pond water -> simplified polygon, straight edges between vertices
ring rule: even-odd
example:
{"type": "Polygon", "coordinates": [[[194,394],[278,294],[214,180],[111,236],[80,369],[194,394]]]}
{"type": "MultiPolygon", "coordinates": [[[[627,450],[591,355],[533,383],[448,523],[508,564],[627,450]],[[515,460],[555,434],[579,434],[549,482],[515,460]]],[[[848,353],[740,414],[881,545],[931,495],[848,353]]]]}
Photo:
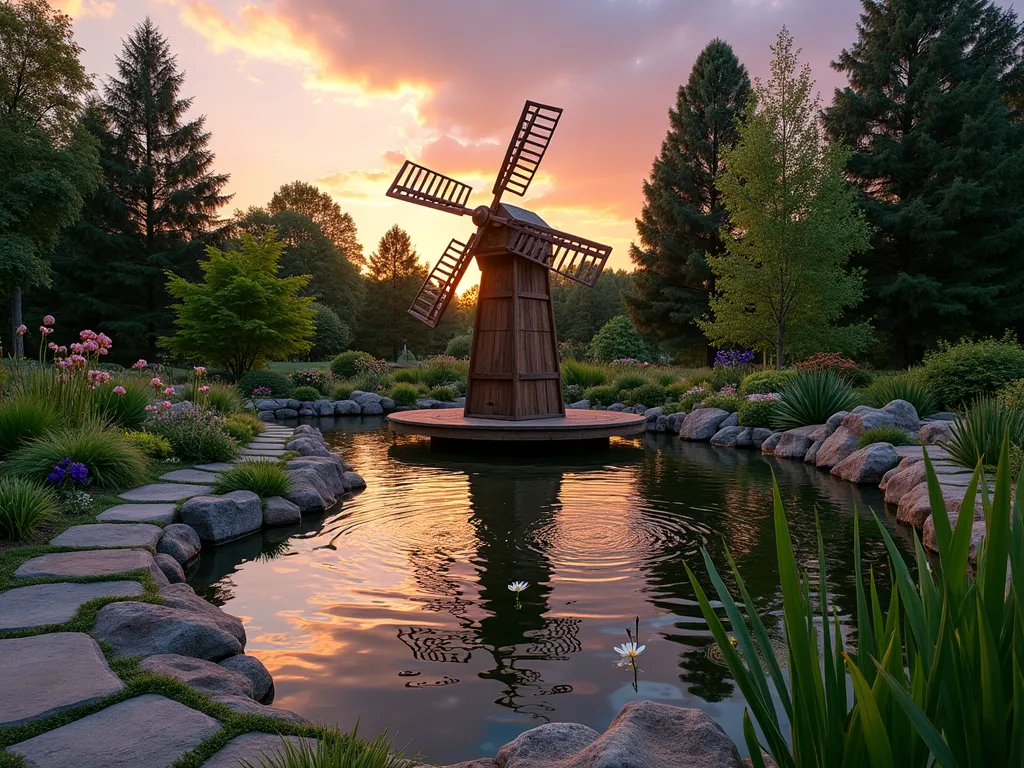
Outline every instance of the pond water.
{"type": "Polygon", "coordinates": [[[372,734],[389,726],[397,741],[431,762],[448,763],[488,755],[523,731],[548,721],[575,721],[602,731],[626,701],[648,698],[706,711],[742,746],[743,701],[726,670],[709,650],[710,637],[682,565],[688,562],[711,593],[698,548],[706,546],[722,571],[727,570],[722,542],[729,547],[770,631],[781,643],[779,582],[775,560],[771,489],[773,468],[780,485],[799,559],[818,579],[814,513],[821,515],[830,591],[841,618],[854,610],[852,528],[855,505],[861,516],[864,566],[886,575],[884,547],[868,508],[883,514],[882,494],[873,487],[855,487],[801,462],[766,459],[756,451],[714,448],[661,435],[615,441],[600,453],[504,456],[434,451],[425,439],[392,436],[380,418],[361,418],[326,436],[365,479],[369,487],[326,515],[307,517],[300,528],[271,530],[204,554],[189,581],[205,597],[246,620],[248,651],[261,659],[276,680],[276,704],[309,718],[372,734]],[[624,641],[637,616],[644,650],[635,686],[632,671],[619,667],[613,647],[624,641]],[[518,603],[506,585],[517,580],[530,582],[518,603]]]}

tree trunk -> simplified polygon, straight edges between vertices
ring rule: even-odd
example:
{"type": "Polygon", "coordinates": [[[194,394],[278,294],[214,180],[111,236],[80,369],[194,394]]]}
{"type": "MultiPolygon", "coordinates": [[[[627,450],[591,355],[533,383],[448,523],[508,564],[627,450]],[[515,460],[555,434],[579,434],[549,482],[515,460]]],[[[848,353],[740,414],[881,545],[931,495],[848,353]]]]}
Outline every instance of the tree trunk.
{"type": "Polygon", "coordinates": [[[19,358],[24,356],[24,337],[17,333],[17,329],[23,324],[22,311],[22,291],[19,285],[13,289],[11,296],[11,355],[19,358]]]}
{"type": "Polygon", "coordinates": [[[776,362],[775,360],[776,369],[783,369],[783,326],[780,322],[777,327],[776,352],[776,362]]]}

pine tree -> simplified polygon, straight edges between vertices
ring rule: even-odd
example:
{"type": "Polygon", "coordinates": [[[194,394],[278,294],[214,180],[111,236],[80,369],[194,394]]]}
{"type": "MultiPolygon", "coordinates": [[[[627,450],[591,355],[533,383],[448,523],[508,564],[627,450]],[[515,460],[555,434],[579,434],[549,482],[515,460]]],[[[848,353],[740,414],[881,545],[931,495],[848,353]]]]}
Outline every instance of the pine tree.
{"type": "Polygon", "coordinates": [[[864,0],[857,41],[832,66],[849,77],[849,86],[836,92],[825,119],[830,133],[855,148],[847,170],[862,192],[861,206],[875,231],[871,248],[853,261],[866,269],[867,300],[862,309],[881,332],[892,358],[901,363],[912,361],[939,338],[959,337],[965,333],[997,333],[1024,320],[1024,274],[1019,261],[1024,245],[1024,122],[1020,122],[1020,88],[1022,31],[1012,10],[1001,10],[987,0],[864,0]]]}
{"type": "Polygon", "coordinates": [[[421,265],[408,233],[395,224],[381,238],[377,248],[369,258],[363,321],[355,331],[356,338],[355,345],[376,355],[395,360],[405,344],[415,353],[428,343],[429,329],[406,312],[426,277],[426,269],[421,265]]]}
{"type": "Polygon", "coordinates": [[[669,110],[670,127],[648,181],[644,183],[645,204],[637,224],[639,242],[632,245],[629,253],[636,267],[633,289],[624,297],[632,319],[641,331],[664,342],[665,347],[675,351],[707,344],[695,321],[708,311],[708,297],[714,290],[714,277],[707,265],[707,256],[724,252],[723,230],[729,230],[728,216],[715,183],[724,170],[724,152],[737,141],[737,123],[751,90],[747,71],[726,42],[715,38],[698,56],[686,85],[679,86],[675,108],[669,110]]]}
{"type": "Polygon", "coordinates": [[[193,99],[179,96],[185,80],[167,41],[148,18],[134,29],[116,60],[116,74],[106,83],[101,100],[90,109],[86,122],[100,141],[105,182],[89,205],[87,219],[70,233],[54,257],[56,293],[72,311],[78,311],[77,323],[106,330],[130,347],[155,356],[157,339],[171,330],[172,315],[164,275],[166,270],[188,279],[199,278],[198,264],[206,245],[219,239],[223,232],[216,211],[231,198],[221,192],[229,177],[212,172],[214,158],[204,117],[186,120],[193,99]]]}

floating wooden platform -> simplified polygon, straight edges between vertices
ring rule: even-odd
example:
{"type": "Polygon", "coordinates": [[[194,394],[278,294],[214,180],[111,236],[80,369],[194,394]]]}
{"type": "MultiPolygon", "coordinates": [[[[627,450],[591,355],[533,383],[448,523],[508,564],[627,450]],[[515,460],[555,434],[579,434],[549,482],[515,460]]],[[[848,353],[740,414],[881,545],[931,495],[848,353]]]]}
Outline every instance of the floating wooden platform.
{"type": "Polygon", "coordinates": [[[485,418],[464,417],[463,409],[424,409],[392,413],[388,417],[393,432],[449,440],[536,442],[605,440],[614,436],[625,436],[643,433],[646,429],[646,419],[642,414],[574,409],[567,409],[565,416],[514,421],[485,418]]]}

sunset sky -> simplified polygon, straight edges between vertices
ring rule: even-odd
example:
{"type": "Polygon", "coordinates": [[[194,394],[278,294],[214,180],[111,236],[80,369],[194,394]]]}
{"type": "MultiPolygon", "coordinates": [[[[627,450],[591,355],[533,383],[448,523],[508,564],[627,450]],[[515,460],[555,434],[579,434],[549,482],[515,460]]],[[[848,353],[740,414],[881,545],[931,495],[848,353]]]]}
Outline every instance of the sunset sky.
{"type": "MultiPolygon", "coordinates": [[[[667,112],[701,48],[716,35],[730,42],[753,76],[766,75],[771,43],[782,25],[787,24],[812,67],[824,101],[843,80],[828,63],[855,40],[860,0],[359,0],[50,0],[73,16],[87,69],[100,81],[111,71],[123,37],[147,14],[162,28],[186,73],[185,95],[194,96],[194,113],[207,115],[218,172],[230,173],[231,209],[265,204],[279,185],[299,178],[319,185],[353,215],[367,255],[386,229],[397,222],[410,232],[421,259],[434,263],[452,236],[464,241],[473,230],[471,221],[385,198],[384,192],[406,156],[474,186],[471,206],[484,202],[523,103],[527,98],[565,108],[563,119],[525,203],[556,227],[613,245],[612,266],[631,269],[628,251],[642,203],[641,187],[668,127],[667,112]]],[[[1003,1],[1021,12],[1024,0],[1003,1]]]]}

